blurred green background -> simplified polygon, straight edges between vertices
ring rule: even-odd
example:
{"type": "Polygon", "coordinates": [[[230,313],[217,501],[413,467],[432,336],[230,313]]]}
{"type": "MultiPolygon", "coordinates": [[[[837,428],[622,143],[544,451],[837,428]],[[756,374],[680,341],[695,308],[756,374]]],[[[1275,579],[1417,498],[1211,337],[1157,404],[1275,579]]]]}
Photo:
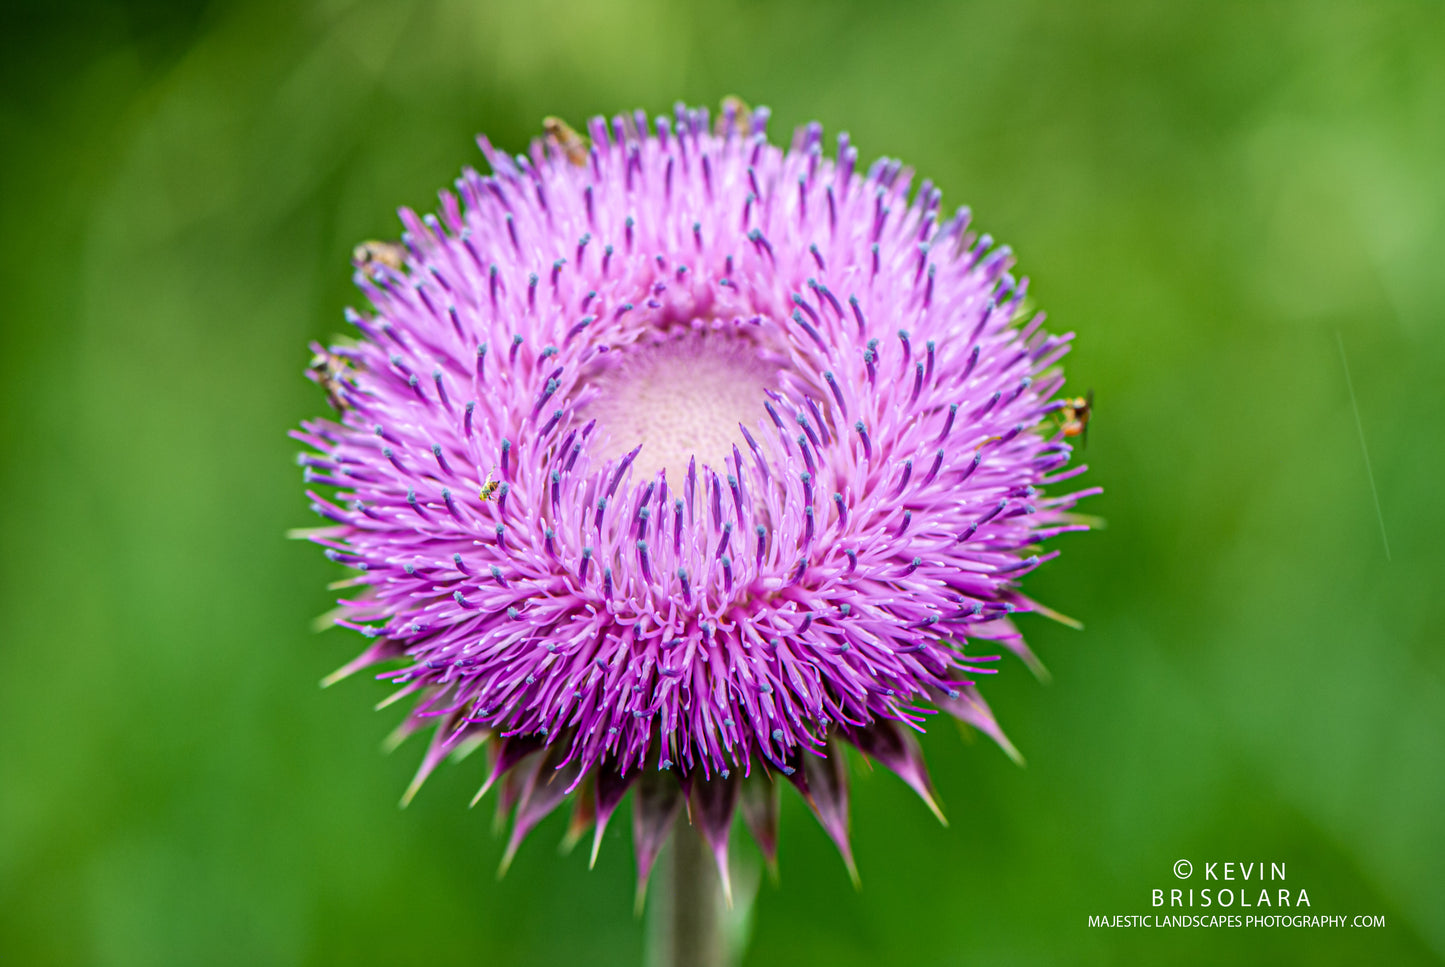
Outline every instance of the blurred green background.
{"type": "Polygon", "coordinates": [[[737,95],[774,107],[774,137],[811,118],[851,132],[865,156],[902,156],[1015,249],[1055,330],[1078,330],[1070,386],[1098,392],[1087,457],[1107,531],[1062,539],[1063,558],[1029,579],[1028,590],[1088,625],[1081,634],[1036,618],[1025,627],[1055,679],[1044,686],[1016,662],[986,693],[1030,765],[940,728],[925,743],[953,827],[944,830],[897,780],[860,775],[853,814],[861,893],[795,795],[785,797],[781,884],[761,887],[746,964],[1418,964],[1445,958],[1445,445],[1445,16],[1439,3],[741,3],[366,1],[8,3],[0,60],[0,746],[0,962],[7,964],[637,964],[643,953],[626,822],[614,823],[597,870],[555,852],[565,816],[543,825],[500,884],[490,811],[464,808],[484,769],[479,757],[440,771],[406,812],[396,807],[421,748],[377,752],[401,711],[372,712],[383,686],[359,679],[322,693],[315,683],[359,649],[349,634],[308,632],[337,568],[282,532],[311,522],[286,430],[326,404],[303,376],[307,341],[342,331],[354,243],[397,233],[396,205],[429,208],[463,165],[480,165],[474,131],[519,151],[547,113],[568,117],[737,95]],[[1318,914],[1384,914],[1383,930],[1089,930],[1088,914],[1143,913],[1179,858],[1283,862],[1318,914]],[[1347,358],[1378,495],[1378,516],[1345,373],[1347,358]]]}

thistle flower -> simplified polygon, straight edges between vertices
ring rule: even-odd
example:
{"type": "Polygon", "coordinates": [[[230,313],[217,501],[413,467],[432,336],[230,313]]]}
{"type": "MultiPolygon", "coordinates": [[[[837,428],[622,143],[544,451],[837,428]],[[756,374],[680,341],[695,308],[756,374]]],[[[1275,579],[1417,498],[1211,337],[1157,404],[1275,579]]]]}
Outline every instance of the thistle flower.
{"type": "Polygon", "coordinates": [[[1046,497],[1041,489],[1071,476],[1057,365],[1070,343],[1023,314],[1027,280],[1011,276],[1011,250],[969,230],[969,209],[941,216],[941,191],[889,158],[861,172],[846,134],[828,159],[817,123],[798,130],[787,152],[765,139],[767,112],[727,103],[713,131],[705,109],[591,120],[586,139],[557,122],[516,159],[478,139],[493,174],[465,170],[434,216],[402,209],[403,243],[359,248],[356,281],[373,310],[347,314],[361,338],[317,353],[312,376],[326,387],[339,418],[302,424],[305,472],[315,510],[334,524],[308,535],[356,573],[334,620],[374,641],[328,682],[374,664],[413,706],[399,733],[433,729],[409,797],[445,756],[486,739],[492,766],[477,798],[494,786],[513,824],[504,867],[530,829],[572,794],[572,841],[594,826],[593,856],[624,793],[633,786],[634,845],[642,884],[682,803],[713,851],[725,884],[730,820],[739,809],[770,862],[775,858],[779,779],[797,786],[852,870],[845,743],[892,769],[940,814],[915,734],[939,710],[980,729],[1016,756],[974,683],[996,660],[974,646],[995,643],[1033,662],[1009,615],[1039,608],[1016,587],[1045,558],[1040,541],[1084,526],[1067,513],[1082,493],[1046,497]]]}

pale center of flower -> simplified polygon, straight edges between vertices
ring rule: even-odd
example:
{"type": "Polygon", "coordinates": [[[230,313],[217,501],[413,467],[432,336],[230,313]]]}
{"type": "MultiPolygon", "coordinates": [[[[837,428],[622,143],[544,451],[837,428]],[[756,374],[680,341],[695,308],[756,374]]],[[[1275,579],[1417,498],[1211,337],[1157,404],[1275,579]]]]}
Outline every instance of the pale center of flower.
{"type": "Polygon", "coordinates": [[[597,393],[583,408],[583,418],[598,420],[600,457],[605,460],[621,457],[640,444],[642,448],[633,466],[642,480],[664,469],[670,480],[681,481],[692,457],[721,471],[734,445],[744,444],[739,423],[752,427],[764,414],[765,389],[775,385],[782,362],[751,338],[727,331],[691,329],[615,348],[600,359],[602,364],[587,380],[597,393]]]}

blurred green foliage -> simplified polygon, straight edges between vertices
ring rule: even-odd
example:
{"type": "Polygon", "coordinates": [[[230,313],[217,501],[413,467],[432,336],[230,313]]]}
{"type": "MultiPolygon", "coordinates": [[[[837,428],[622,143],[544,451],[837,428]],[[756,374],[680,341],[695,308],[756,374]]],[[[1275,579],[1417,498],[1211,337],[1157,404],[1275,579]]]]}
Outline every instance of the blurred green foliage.
{"type": "Polygon", "coordinates": [[[1026,629],[1054,676],[1043,686],[1015,662],[986,691],[1030,765],[940,728],[925,743],[953,827],[945,829],[891,776],[859,776],[854,822],[860,893],[796,797],[786,797],[781,884],[761,887],[747,964],[1437,963],[1445,954],[1445,515],[1441,391],[1445,384],[1445,18],[1438,3],[765,3],[354,1],[9,4],[0,54],[0,621],[0,961],[9,964],[636,964],[642,956],[625,823],[615,823],[596,870],[551,850],[564,818],[543,825],[500,884],[490,816],[464,808],[483,770],[478,757],[440,772],[405,813],[395,807],[420,748],[376,752],[400,710],[372,711],[384,688],[363,679],[320,693],[315,682],[359,648],[352,635],[308,633],[337,569],[283,530],[310,523],[286,430],[325,402],[302,377],[307,341],[341,331],[353,243],[396,233],[395,206],[429,207],[462,165],[480,165],[473,132],[518,151],[548,113],[568,117],[740,95],[775,108],[775,138],[812,117],[851,133],[865,154],[904,157],[1015,249],[1056,329],[1079,331],[1070,385],[1098,392],[1087,456],[1108,530],[1061,540],[1065,556],[1028,580],[1031,592],[1087,624],[1083,633],[1031,619],[1026,629]],[[1177,858],[1282,861],[1317,913],[1386,915],[1384,930],[1088,930],[1088,914],[1143,913],[1177,858]],[[1347,355],[1378,494],[1378,519],[1342,363],[1347,355]]]}

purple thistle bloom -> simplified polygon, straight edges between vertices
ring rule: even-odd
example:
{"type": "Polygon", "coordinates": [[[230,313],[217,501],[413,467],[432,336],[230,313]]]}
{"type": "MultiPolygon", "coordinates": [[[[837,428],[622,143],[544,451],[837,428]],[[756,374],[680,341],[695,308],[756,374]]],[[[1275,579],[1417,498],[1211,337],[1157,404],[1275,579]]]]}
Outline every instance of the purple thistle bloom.
{"type": "Polygon", "coordinates": [[[507,862],[531,827],[576,791],[572,839],[596,825],[593,853],[621,797],[634,784],[634,841],[643,882],[684,796],[725,877],[730,818],[739,807],[771,862],[776,848],[776,776],[797,785],[852,869],[842,742],[890,767],[939,813],[916,739],[933,705],[984,731],[1015,755],[973,682],[996,656],[974,653],[969,641],[996,642],[1034,664],[1009,615],[1040,608],[1016,590],[1020,578],[1044,560],[1036,545],[1059,532],[1085,529],[1067,511],[1088,491],[1047,497],[1041,488],[1067,479],[1074,417],[1057,364],[1070,344],[1021,314],[1028,280],[1010,276],[1011,251],[969,231],[968,209],[941,218],[939,191],[926,181],[910,198],[911,170],[885,158],[861,174],[845,134],[834,159],[824,158],[819,125],[801,128],[786,152],[765,140],[766,112],[725,108],[714,132],[706,111],[677,108],[673,118],[593,119],[589,143],[559,125],[515,159],[478,140],[494,174],[465,171],[434,217],[402,210],[403,244],[359,249],[356,280],[375,312],[348,315],[362,337],[353,345],[318,351],[312,376],[325,386],[340,419],[304,423],[306,478],[337,491],[309,496],[333,525],[311,535],[357,574],[336,622],[375,640],[328,682],[373,664],[415,704],[400,734],[436,726],[408,798],[446,754],[486,739],[500,806],[515,817],[507,862]]]}

